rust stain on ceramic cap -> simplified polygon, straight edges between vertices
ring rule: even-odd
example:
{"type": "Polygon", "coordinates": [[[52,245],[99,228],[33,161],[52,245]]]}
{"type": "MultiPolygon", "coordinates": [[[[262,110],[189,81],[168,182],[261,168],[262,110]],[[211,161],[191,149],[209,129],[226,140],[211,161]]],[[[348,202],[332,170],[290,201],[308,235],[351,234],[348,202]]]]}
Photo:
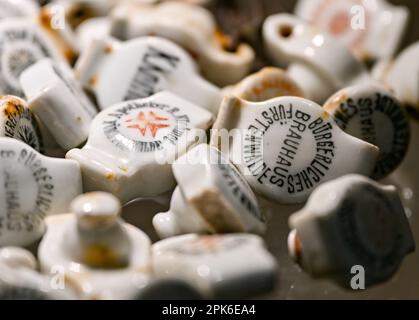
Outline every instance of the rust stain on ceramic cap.
{"type": "Polygon", "coordinates": [[[337,95],[333,100],[326,102],[326,104],[322,108],[328,112],[331,112],[338,108],[341,104],[346,102],[348,99],[348,95],[342,92],[339,94],[338,92],[337,95]]]}
{"type": "Polygon", "coordinates": [[[0,104],[5,104],[4,112],[5,116],[9,117],[12,116],[19,115],[22,113],[24,106],[25,102],[17,97],[11,96],[0,96],[0,104]]]}

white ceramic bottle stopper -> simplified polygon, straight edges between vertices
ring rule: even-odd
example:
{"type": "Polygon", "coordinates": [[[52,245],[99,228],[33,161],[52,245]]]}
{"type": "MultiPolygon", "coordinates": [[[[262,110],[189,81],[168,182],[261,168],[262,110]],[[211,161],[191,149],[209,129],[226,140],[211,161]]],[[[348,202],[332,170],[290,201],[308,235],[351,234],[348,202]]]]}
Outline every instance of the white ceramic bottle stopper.
{"type": "Polygon", "coordinates": [[[394,61],[390,60],[390,59],[377,66],[375,72],[380,71],[379,76],[375,76],[385,85],[394,92],[395,96],[404,104],[419,110],[419,58],[418,60],[419,52],[419,42],[417,42],[404,49],[394,61]]]}
{"type": "Polygon", "coordinates": [[[84,87],[95,94],[99,107],[105,109],[116,103],[148,97],[160,91],[167,90],[215,114],[217,113],[221,99],[221,90],[200,77],[195,64],[187,52],[170,41],[155,37],[143,37],[123,43],[117,43],[112,39],[96,40],[81,57],[76,67],[76,74],[84,87]]]}
{"type": "Polygon", "coordinates": [[[42,135],[37,121],[35,117],[24,100],[15,96],[0,96],[0,137],[6,137],[20,140],[39,152],[43,152],[44,148],[42,135]]]}
{"type": "Polygon", "coordinates": [[[51,59],[45,59],[36,63],[24,71],[20,77],[20,82],[31,109],[41,120],[47,127],[59,145],[66,151],[79,146],[86,141],[89,133],[91,122],[97,113],[96,107],[91,102],[75,79],[70,68],[64,64],[55,64],[51,59]]]}
{"type": "Polygon", "coordinates": [[[112,14],[113,24],[111,31],[112,35],[123,40],[146,36],[151,34],[165,38],[175,42],[193,55],[198,63],[203,74],[207,79],[219,86],[230,85],[236,83],[249,73],[256,55],[249,45],[242,43],[232,52],[231,39],[220,31],[216,24],[215,19],[209,11],[199,6],[178,2],[166,2],[156,5],[140,5],[124,4],[117,6],[112,14]]]}
{"type": "Polygon", "coordinates": [[[32,17],[37,15],[39,11],[39,6],[34,1],[28,0],[0,0],[0,9],[1,7],[0,16],[0,20],[7,18],[16,17],[32,17]]]}
{"type": "Polygon", "coordinates": [[[290,78],[284,70],[272,67],[266,67],[247,77],[234,86],[227,87],[223,89],[223,96],[233,95],[244,100],[255,102],[259,102],[269,100],[269,99],[281,96],[296,96],[303,97],[304,94],[295,81],[290,78]]]}
{"type": "Polygon", "coordinates": [[[113,6],[121,1],[115,0],[70,0],[72,1],[64,0],[55,0],[43,6],[46,7],[53,12],[55,10],[63,16],[65,20],[72,29],[76,29],[82,23],[91,19],[95,19],[97,17],[103,17],[108,15],[113,6]]]}
{"type": "Polygon", "coordinates": [[[119,200],[110,194],[99,192],[95,192],[82,195],[74,199],[71,205],[72,214],[62,215],[48,218],[46,222],[48,229],[39,247],[38,254],[42,272],[47,273],[56,265],[63,267],[67,277],[81,288],[80,297],[90,299],[126,299],[137,293],[139,289],[148,283],[149,275],[150,251],[150,240],[142,231],[123,222],[120,217],[121,208],[119,200]]]}
{"type": "Polygon", "coordinates": [[[166,279],[157,279],[151,282],[144,288],[134,297],[134,300],[202,300],[203,298],[201,294],[192,286],[185,281],[177,279],[172,279],[168,278],[166,279]]]}
{"type": "Polygon", "coordinates": [[[80,168],[77,162],[69,160],[50,158],[43,156],[21,141],[9,138],[0,138],[0,166],[2,174],[0,176],[0,246],[29,246],[40,238],[45,230],[44,218],[49,215],[63,213],[68,211],[70,202],[73,198],[82,192],[80,168]]]}
{"type": "Polygon", "coordinates": [[[287,14],[277,14],[267,18],[263,27],[263,36],[266,48],[274,62],[280,66],[289,65],[288,72],[289,76],[294,79],[304,92],[306,97],[321,104],[336,91],[346,86],[363,83],[369,80],[369,76],[363,64],[353,56],[352,52],[339,41],[328,34],[318,30],[297,17],[287,14]]]}
{"type": "Polygon", "coordinates": [[[266,221],[259,207],[257,199],[242,175],[237,170],[218,150],[206,144],[200,144],[178,159],[172,166],[175,177],[179,185],[172,198],[170,211],[157,214],[153,219],[153,224],[159,235],[163,238],[186,233],[218,233],[251,232],[261,234],[266,230],[266,221]]]}
{"type": "Polygon", "coordinates": [[[96,18],[92,18],[85,21],[79,25],[75,31],[77,39],[81,52],[87,51],[93,42],[93,40],[103,39],[111,37],[110,36],[111,22],[109,18],[105,17],[100,17],[96,18]]]}
{"type": "Polygon", "coordinates": [[[0,251],[0,299],[13,300],[13,299],[22,300],[37,300],[74,299],[75,296],[70,285],[66,288],[50,285],[52,284],[49,278],[41,274],[37,271],[38,265],[33,255],[28,251],[19,247],[2,247],[0,251]]]}
{"type": "Polygon", "coordinates": [[[213,122],[213,117],[209,112],[171,94],[166,92],[161,92],[149,98],[125,102],[109,108],[101,112],[93,121],[89,138],[87,144],[81,149],[74,149],[69,151],[65,157],[79,161],[82,170],[84,191],[108,191],[119,197],[123,203],[141,197],[157,196],[173,189],[176,184],[172,172],[171,163],[193,146],[206,138],[206,131],[213,122]]]}
{"type": "Polygon", "coordinates": [[[158,278],[173,278],[185,281],[198,290],[206,299],[233,299],[246,298],[271,291],[274,287],[276,282],[277,264],[275,260],[265,247],[262,239],[256,235],[240,234],[201,236],[194,234],[190,234],[160,241],[152,246],[152,262],[154,274],[158,278]]]}
{"type": "Polygon", "coordinates": [[[295,14],[316,27],[329,33],[338,39],[351,49],[358,58],[362,60],[377,60],[390,57],[394,55],[398,49],[406,29],[409,18],[409,10],[405,7],[392,5],[385,0],[366,1],[352,0],[345,1],[327,0],[299,0],[295,9],[295,14]]]}
{"type": "Polygon", "coordinates": [[[372,84],[370,85],[360,85],[346,88],[341,90],[332,96],[325,104],[323,108],[333,116],[339,127],[347,133],[379,147],[380,151],[379,156],[372,177],[375,179],[382,179],[396,169],[403,160],[408,150],[410,139],[410,129],[409,120],[406,112],[397,99],[388,91],[381,86],[372,84]]]}
{"type": "Polygon", "coordinates": [[[0,73],[0,92],[3,94],[9,94],[24,97],[19,81],[20,74],[28,67],[45,57],[49,57],[57,61],[61,61],[62,57],[51,41],[35,23],[24,18],[9,18],[0,21],[0,62],[2,66],[0,73]]]}
{"type": "Polygon", "coordinates": [[[308,100],[297,97],[281,97],[258,103],[242,100],[235,97],[224,98],[217,120],[212,129],[211,144],[226,154],[244,176],[254,191],[270,199],[284,204],[301,203],[305,201],[316,186],[324,182],[348,173],[359,173],[369,176],[374,169],[378,153],[377,147],[345,133],[339,127],[330,115],[317,104],[308,100]]]}
{"type": "Polygon", "coordinates": [[[37,23],[45,34],[54,44],[68,63],[72,65],[76,62],[79,54],[79,46],[75,35],[68,22],[65,18],[63,8],[58,4],[53,5],[46,5],[42,7],[36,20],[37,23]]]}
{"type": "Polygon", "coordinates": [[[354,175],[348,175],[322,185],[315,190],[304,208],[291,216],[289,220],[290,228],[294,230],[289,234],[288,245],[290,253],[306,272],[316,277],[330,277],[345,287],[350,287],[352,277],[351,270],[355,265],[364,268],[366,285],[372,285],[386,280],[397,271],[404,257],[415,249],[415,245],[411,230],[396,188],[392,186],[383,186],[362,176],[354,175]]]}

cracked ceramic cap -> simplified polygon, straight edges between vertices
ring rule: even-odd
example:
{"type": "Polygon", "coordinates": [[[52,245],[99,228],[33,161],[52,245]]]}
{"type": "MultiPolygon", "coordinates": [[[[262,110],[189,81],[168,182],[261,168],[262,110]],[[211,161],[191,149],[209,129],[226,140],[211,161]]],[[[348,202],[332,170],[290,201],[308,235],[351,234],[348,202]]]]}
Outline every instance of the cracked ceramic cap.
{"type": "Polygon", "coordinates": [[[218,150],[206,144],[200,144],[178,159],[173,165],[173,170],[178,186],[172,197],[170,211],[157,214],[153,219],[153,224],[159,234],[163,238],[186,233],[220,233],[249,232],[261,234],[266,230],[266,220],[259,206],[257,199],[242,175],[218,150]]]}
{"type": "Polygon", "coordinates": [[[332,277],[344,286],[350,286],[351,270],[353,266],[361,266],[365,272],[365,282],[370,285],[378,283],[388,279],[397,271],[405,255],[414,251],[415,244],[407,218],[396,188],[392,186],[383,186],[362,176],[356,175],[349,175],[323,184],[314,191],[304,208],[292,215],[289,219],[289,226],[293,230],[290,234],[288,243],[291,256],[295,258],[305,271],[314,276],[332,277]]]}

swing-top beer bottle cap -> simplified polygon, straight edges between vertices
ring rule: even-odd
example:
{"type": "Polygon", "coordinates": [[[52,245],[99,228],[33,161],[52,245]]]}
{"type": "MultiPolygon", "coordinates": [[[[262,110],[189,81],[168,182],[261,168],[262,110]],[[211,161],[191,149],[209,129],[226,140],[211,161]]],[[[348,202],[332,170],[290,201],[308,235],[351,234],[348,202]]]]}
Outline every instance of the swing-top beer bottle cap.
{"type": "Polygon", "coordinates": [[[84,87],[95,94],[100,108],[105,109],[116,103],[148,97],[163,90],[169,91],[215,114],[217,113],[221,99],[221,90],[205,80],[198,74],[197,67],[188,53],[174,43],[162,38],[152,37],[144,37],[121,43],[111,39],[96,39],[86,52],[80,58],[76,67],[76,74],[84,87]]]}
{"type": "Polygon", "coordinates": [[[178,159],[173,165],[174,174],[179,186],[172,198],[170,212],[157,214],[153,219],[153,223],[159,234],[163,237],[173,236],[178,234],[195,232],[208,233],[252,232],[262,234],[266,228],[266,221],[253,192],[240,172],[216,149],[206,144],[200,144],[178,159]]]}
{"type": "Polygon", "coordinates": [[[290,253],[302,267],[305,271],[314,276],[328,276],[346,286],[350,286],[351,270],[353,266],[360,266],[365,270],[366,284],[373,284],[386,280],[396,272],[405,256],[414,250],[415,245],[410,226],[396,188],[392,186],[383,186],[362,176],[356,175],[349,175],[323,184],[313,192],[304,208],[290,216],[289,223],[291,230],[288,242],[290,253]]]}

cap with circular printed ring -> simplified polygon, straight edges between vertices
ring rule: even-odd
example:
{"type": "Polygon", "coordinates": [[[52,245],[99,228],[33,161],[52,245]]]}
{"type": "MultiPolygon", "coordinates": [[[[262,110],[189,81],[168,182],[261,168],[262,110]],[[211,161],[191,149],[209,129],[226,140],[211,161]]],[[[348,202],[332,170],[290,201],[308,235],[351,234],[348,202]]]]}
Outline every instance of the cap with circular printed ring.
{"type": "Polygon", "coordinates": [[[221,99],[221,90],[200,77],[195,64],[189,54],[181,48],[168,40],[156,37],[143,37],[122,43],[109,39],[95,39],[87,51],[83,53],[76,67],[76,74],[83,86],[95,94],[100,109],[105,109],[116,103],[148,97],[161,91],[169,91],[215,114],[217,113],[221,99]]]}
{"type": "Polygon", "coordinates": [[[347,133],[377,146],[380,150],[379,156],[372,176],[375,179],[382,179],[396,169],[403,160],[406,155],[409,146],[410,138],[410,126],[407,113],[398,100],[390,92],[380,85],[371,84],[369,85],[359,85],[346,88],[339,91],[330,98],[323,107],[328,112],[333,116],[339,127],[347,133]]]}
{"type": "Polygon", "coordinates": [[[274,258],[266,249],[262,240],[259,236],[248,234],[211,235],[202,236],[190,234],[166,239],[156,243],[152,247],[152,264],[155,276],[159,278],[167,278],[183,280],[195,288],[207,299],[239,299],[269,292],[275,287],[277,273],[277,264],[274,258]]]}
{"type": "Polygon", "coordinates": [[[341,41],[354,52],[358,58],[365,61],[376,60],[393,56],[396,52],[402,40],[409,18],[409,11],[407,7],[399,6],[395,6],[384,0],[377,0],[370,4],[357,0],[341,1],[319,0],[299,0],[295,9],[295,14],[318,28],[328,32],[341,41]]]}
{"type": "Polygon", "coordinates": [[[24,97],[24,95],[19,80],[21,73],[27,68],[38,61],[46,57],[49,57],[56,61],[61,61],[62,57],[57,49],[52,42],[35,22],[24,18],[9,18],[0,21],[0,62],[2,66],[0,73],[0,93],[24,97]]]}
{"type": "Polygon", "coordinates": [[[71,200],[82,192],[82,185],[80,168],[77,162],[70,160],[50,158],[43,156],[26,144],[16,139],[6,138],[0,138],[0,168],[3,173],[0,177],[0,246],[28,246],[40,239],[45,230],[44,218],[49,215],[60,214],[68,211],[71,200]]]}
{"type": "Polygon", "coordinates": [[[216,149],[206,144],[202,144],[194,148],[174,162],[173,167],[174,175],[179,185],[172,198],[170,212],[156,214],[153,220],[154,227],[163,238],[180,234],[197,232],[206,233],[218,233],[251,232],[262,234],[266,228],[266,222],[255,195],[240,172],[216,149]]]}
{"type": "Polygon", "coordinates": [[[87,144],[81,149],[74,149],[69,151],[66,157],[77,161],[81,165],[84,191],[105,191],[113,193],[124,203],[140,197],[156,196],[171,190],[175,187],[175,182],[172,172],[171,164],[191,147],[206,139],[206,131],[214,121],[211,113],[180,98],[168,92],[160,92],[148,98],[124,102],[113,106],[104,110],[93,120],[89,137],[87,144]]]}
{"type": "Polygon", "coordinates": [[[24,100],[15,96],[0,96],[0,137],[5,137],[17,139],[25,143],[37,151],[43,153],[44,149],[43,137],[38,124],[37,120],[24,100]]]}
{"type": "Polygon", "coordinates": [[[353,275],[351,271],[354,266],[362,267],[365,275],[365,283],[369,285],[376,284],[386,280],[397,271],[405,255],[414,251],[415,245],[409,223],[397,191],[394,186],[383,186],[365,177],[357,175],[348,175],[323,184],[313,192],[304,208],[292,215],[289,219],[291,231],[288,241],[290,253],[306,272],[316,277],[329,277],[346,287],[350,286],[353,275]]]}
{"type": "Polygon", "coordinates": [[[22,73],[20,77],[20,82],[23,90],[28,99],[28,103],[31,109],[47,127],[57,142],[65,151],[79,146],[86,141],[88,136],[91,122],[97,113],[96,107],[94,106],[75,79],[70,68],[64,63],[55,63],[49,59],[43,59],[31,66],[22,73]]]}
{"type": "Polygon", "coordinates": [[[80,299],[97,299],[101,300],[128,299],[137,294],[139,289],[147,285],[150,278],[150,240],[146,234],[137,228],[124,222],[120,217],[121,208],[119,200],[110,194],[99,192],[83,194],[73,200],[71,207],[72,213],[46,218],[47,231],[40,244],[38,251],[38,256],[42,273],[48,273],[53,266],[59,265],[63,267],[66,278],[80,289],[78,293],[80,299]]]}
{"type": "Polygon", "coordinates": [[[281,97],[258,103],[242,100],[236,97],[228,97],[224,100],[212,131],[211,144],[221,150],[240,171],[254,191],[267,198],[285,204],[302,203],[319,184],[345,174],[358,173],[368,176],[372,173],[375,166],[379,151],[376,146],[354,137],[341,130],[330,114],[314,102],[298,97],[281,97]]]}

